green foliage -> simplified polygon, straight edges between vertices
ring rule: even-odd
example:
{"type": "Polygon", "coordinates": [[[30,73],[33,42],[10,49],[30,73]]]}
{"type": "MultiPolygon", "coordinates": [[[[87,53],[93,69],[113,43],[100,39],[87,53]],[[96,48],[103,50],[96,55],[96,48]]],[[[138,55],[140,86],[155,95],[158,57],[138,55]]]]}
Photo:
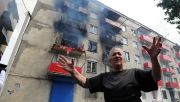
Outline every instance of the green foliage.
{"type": "Polygon", "coordinates": [[[166,20],[168,20],[166,21],[172,24],[176,24],[178,29],[180,29],[180,0],[161,0],[158,4],[157,6],[160,7],[162,7],[163,10],[165,10],[165,16],[166,14],[167,18],[164,19],[166,20]]]}

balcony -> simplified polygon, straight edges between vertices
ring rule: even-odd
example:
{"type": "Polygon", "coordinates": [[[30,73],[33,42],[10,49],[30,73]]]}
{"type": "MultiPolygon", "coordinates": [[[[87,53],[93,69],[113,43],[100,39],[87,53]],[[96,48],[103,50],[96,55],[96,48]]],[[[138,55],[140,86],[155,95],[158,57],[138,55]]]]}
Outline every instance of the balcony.
{"type": "Polygon", "coordinates": [[[176,52],[176,56],[179,60],[180,58],[180,52],[176,52]]]}
{"type": "Polygon", "coordinates": [[[111,20],[107,18],[103,19],[101,19],[100,23],[101,21],[101,25],[100,28],[101,26],[101,31],[107,33],[108,32],[112,34],[116,34],[120,32],[122,29],[121,28],[121,24],[115,21],[111,20]]]}
{"type": "Polygon", "coordinates": [[[171,68],[162,68],[163,73],[166,74],[171,74],[169,75],[175,74],[175,70],[171,68]]]}
{"type": "MultiPolygon", "coordinates": [[[[49,77],[50,76],[70,76],[70,73],[63,69],[59,63],[57,62],[52,62],[49,67],[48,70],[49,77]]],[[[82,68],[77,66],[75,66],[75,70],[76,68],[78,72],[81,73],[82,73],[82,68]]]]}
{"type": "Polygon", "coordinates": [[[153,42],[153,38],[149,36],[145,35],[141,35],[139,39],[140,39],[141,42],[152,43],[153,42]]]}
{"type": "Polygon", "coordinates": [[[115,27],[118,27],[121,31],[121,24],[118,22],[111,20],[107,18],[105,18],[105,22],[106,22],[115,27]]]}
{"type": "Polygon", "coordinates": [[[115,36],[117,35],[113,35],[106,33],[107,34],[104,33],[100,35],[100,39],[103,44],[116,45],[123,45],[122,41],[120,40],[122,39],[117,39],[119,38],[115,36]]]}
{"type": "Polygon", "coordinates": [[[63,44],[55,44],[57,43],[53,44],[52,48],[51,49],[52,52],[56,53],[60,53],[65,55],[74,56],[79,56],[83,54],[84,53],[85,53],[84,47],[82,44],[81,47],[73,47],[71,46],[73,45],[69,46],[66,44],[61,43],[63,44]]]}
{"type": "Polygon", "coordinates": [[[173,60],[170,56],[161,54],[159,57],[162,62],[172,62],[173,60]]]}
{"type": "Polygon", "coordinates": [[[82,22],[73,20],[73,19],[63,16],[62,16],[60,20],[56,22],[54,22],[54,27],[56,32],[61,32],[69,34],[78,34],[83,36],[87,36],[87,33],[86,24],[82,22]]]}
{"type": "Polygon", "coordinates": [[[114,11],[108,9],[104,9],[102,13],[102,15],[103,13],[105,17],[110,19],[114,21],[117,21],[120,17],[120,15],[114,11]]]}
{"type": "Polygon", "coordinates": [[[161,80],[159,81],[158,82],[158,86],[161,87],[163,86],[163,81],[161,80]]]}
{"type": "Polygon", "coordinates": [[[169,88],[175,88],[179,89],[179,84],[176,82],[166,82],[166,87],[169,88]]]}
{"type": "Polygon", "coordinates": [[[144,64],[144,68],[147,69],[152,68],[152,63],[150,62],[145,62],[144,64]]]}

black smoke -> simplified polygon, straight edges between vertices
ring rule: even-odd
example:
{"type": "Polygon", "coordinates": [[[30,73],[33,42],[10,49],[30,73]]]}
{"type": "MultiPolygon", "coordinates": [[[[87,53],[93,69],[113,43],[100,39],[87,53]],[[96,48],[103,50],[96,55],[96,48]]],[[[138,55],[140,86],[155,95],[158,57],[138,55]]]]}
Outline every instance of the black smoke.
{"type": "Polygon", "coordinates": [[[86,8],[86,7],[88,4],[89,3],[85,0],[69,0],[69,2],[67,2],[64,0],[56,0],[54,1],[55,5],[55,9],[62,13],[61,18],[60,16],[59,20],[54,22],[54,28],[55,32],[60,32],[57,34],[62,34],[63,32],[63,38],[61,42],[63,43],[61,44],[67,45],[71,47],[80,47],[83,40],[87,35],[87,33],[86,24],[88,15],[87,14],[80,11],[79,9],[82,8],[86,8]]]}

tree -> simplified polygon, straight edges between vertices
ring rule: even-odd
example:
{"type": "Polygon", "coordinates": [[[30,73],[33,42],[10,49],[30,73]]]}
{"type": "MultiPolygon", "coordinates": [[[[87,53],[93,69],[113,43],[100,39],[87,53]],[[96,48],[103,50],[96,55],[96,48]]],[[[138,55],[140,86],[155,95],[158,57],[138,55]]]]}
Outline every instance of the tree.
{"type": "Polygon", "coordinates": [[[157,5],[158,7],[162,7],[163,10],[165,10],[165,15],[168,16],[164,19],[168,21],[167,22],[171,23],[172,24],[176,24],[177,25],[177,29],[179,29],[180,31],[180,0],[161,0],[157,5]]]}

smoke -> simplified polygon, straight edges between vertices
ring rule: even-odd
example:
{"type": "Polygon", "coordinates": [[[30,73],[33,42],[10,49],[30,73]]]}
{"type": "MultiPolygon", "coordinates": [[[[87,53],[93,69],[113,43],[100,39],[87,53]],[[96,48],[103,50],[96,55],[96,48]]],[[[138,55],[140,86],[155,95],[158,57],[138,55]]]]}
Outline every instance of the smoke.
{"type": "Polygon", "coordinates": [[[3,12],[7,6],[10,0],[0,0],[0,14],[1,16],[3,12]]]}
{"type": "Polygon", "coordinates": [[[113,25],[112,24],[115,23],[117,22],[120,16],[120,15],[112,11],[105,8],[103,9],[102,10],[100,14],[102,15],[99,17],[100,21],[100,30],[101,28],[100,40],[102,44],[107,44],[111,46],[113,46],[117,43],[114,42],[116,42],[116,38],[115,35],[119,33],[121,30],[122,29],[118,27],[113,25]],[[111,21],[113,23],[111,24],[110,23],[111,21]]]}
{"type": "Polygon", "coordinates": [[[80,47],[83,40],[87,35],[86,23],[87,19],[87,14],[81,11],[83,8],[83,11],[88,4],[89,3],[85,0],[69,0],[69,2],[68,2],[64,0],[56,0],[54,1],[55,5],[55,9],[59,11],[63,14],[59,19],[59,21],[54,22],[54,28],[56,32],[59,32],[59,34],[63,33],[63,43],[68,43],[69,46],[74,47],[80,47]]]}
{"type": "MultiPolygon", "coordinates": [[[[0,16],[1,24],[0,22],[1,27],[4,27],[6,30],[13,31],[13,26],[14,26],[16,25],[11,22],[15,19],[16,19],[18,23],[19,18],[18,14],[17,7],[15,0],[1,0],[1,4],[0,4],[2,7],[1,8],[1,12],[0,10],[1,14],[0,16]]],[[[2,32],[2,28],[1,29],[2,32]]]]}

